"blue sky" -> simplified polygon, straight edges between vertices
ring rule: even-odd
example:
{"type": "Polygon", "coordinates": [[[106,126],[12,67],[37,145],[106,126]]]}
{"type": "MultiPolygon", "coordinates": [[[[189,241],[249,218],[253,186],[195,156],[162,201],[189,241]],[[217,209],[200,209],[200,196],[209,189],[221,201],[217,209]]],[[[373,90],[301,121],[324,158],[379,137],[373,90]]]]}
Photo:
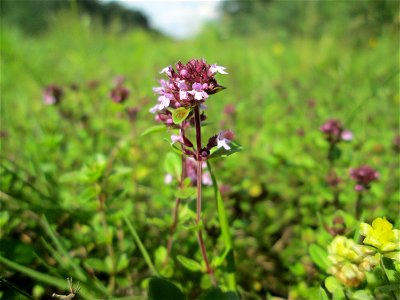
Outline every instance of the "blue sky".
{"type": "MultiPolygon", "coordinates": [[[[117,2],[127,7],[130,7],[143,12],[148,18],[152,26],[169,35],[179,39],[189,37],[198,31],[206,21],[218,19],[219,14],[218,7],[222,1],[220,0],[210,0],[206,1],[202,0],[191,1],[187,0],[177,0],[173,1],[169,0],[118,0],[117,2]]],[[[111,0],[101,0],[109,2],[111,0]]]]}

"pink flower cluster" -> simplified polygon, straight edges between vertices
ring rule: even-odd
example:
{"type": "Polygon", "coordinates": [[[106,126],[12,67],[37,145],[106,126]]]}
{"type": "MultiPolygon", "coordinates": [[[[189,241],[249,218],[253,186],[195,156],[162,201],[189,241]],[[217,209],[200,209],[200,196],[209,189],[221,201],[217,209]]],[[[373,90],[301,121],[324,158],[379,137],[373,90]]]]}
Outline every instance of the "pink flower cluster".
{"type": "Polygon", "coordinates": [[[370,167],[366,165],[353,169],[350,170],[350,176],[352,179],[356,181],[356,183],[355,190],[359,192],[360,192],[366,189],[369,189],[370,187],[371,182],[376,181],[379,177],[379,173],[370,167]]]}
{"type": "Polygon", "coordinates": [[[170,66],[163,69],[159,74],[167,74],[168,80],[161,79],[159,87],[153,88],[154,93],[158,95],[158,103],[150,109],[150,113],[157,113],[156,120],[163,122],[167,125],[173,125],[171,113],[169,109],[175,109],[181,107],[193,107],[199,103],[202,104],[211,95],[216,93],[224,88],[216,81],[215,77],[216,73],[227,74],[224,67],[215,64],[209,65],[202,58],[201,60],[193,59],[185,65],[180,62],[176,63],[176,70],[170,66]]]}
{"type": "Polygon", "coordinates": [[[320,129],[325,135],[325,136],[329,143],[334,144],[335,144],[341,141],[351,141],[353,138],[353,134],[352,132],[348,130],[343,128],[343,126],[339,120],[333,119],[328,119],[320,128],[320,129]]]}

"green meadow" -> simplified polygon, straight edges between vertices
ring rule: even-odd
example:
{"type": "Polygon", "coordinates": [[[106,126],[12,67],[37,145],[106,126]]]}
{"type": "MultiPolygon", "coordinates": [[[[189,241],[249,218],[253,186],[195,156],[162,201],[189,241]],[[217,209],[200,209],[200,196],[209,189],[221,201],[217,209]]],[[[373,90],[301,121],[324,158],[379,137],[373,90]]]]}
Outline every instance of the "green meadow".
{"type": "MultiPolygon", "coordinates": [[[[332,241],[339,234],[361,245],[360,224],[384,216],[395,228],[399,228],[399,25],[398,4],[393,20],[381,22],[368,18],[371,8],[365,0],[365,13],[357,14],[344,4],[337,8],[328,3],[318,5],[312,2],[282,4],[274,1],[263,11],[261,7],[249,15],[225,15],[217,22],[207,24],[200,33],[184,40],[175,40],[155,32],[133,28],[126,30],[118,19],[104,27],[98,18],[66,8],[48,16],[48,27],[31,35],[7,20],[1,23],[1,61],[0,262],[0,299],[50,299],[52,294],[69,295],[67,277],[80,284],[77,299],[399,299],[399,260],[384,258],[386,252],[380,248],[381,263],[355,278],[361,281],[350,285],[332,269],[332,241]],[[177,130],[162,128],[149,111],[158,101],[152,90],[166,74],[158,74],[164,67],[181,62],[185,64],[194,57],[226,67],[227,75],[217,74],[218,82],[227,89],[207,99],[207,120],[202,133],[205,139],[222,130],[232,130],[242,150],[225,158],[211,161],[228,225],[222,223],[213,187],[203,185],[202,229],[193,225],[196,197],[193,193],[182,196],[177,227],[174,232],[171,256],[166,264],[167,247],[178,183],[165,183],[165,175],[176,169],[178,156],[170,145],[170,137],[177,130]],[[353,135],[352,141],[341,141],[332,149],[320,127],[329,119],[338,119],[353,135]],[[355,191],[356,182],[350,177],[350,169],[368,164],[380,176],[361,193],[355,191]],[[195,230],[202,230],[218,286],[213,288],[197,244],[195,230]],[[109,97],[117,76],[122,76],[129,95],[125,102],[117,103],[109,97]],[[63,91],[59,104],[47,105],[43,100],[43,90],[50,85],[58,85],[63,91]],[[334,187],[328,179],[334,173],[339,182],[334,187]],[[352,11],[335,19],[334,12],[352,11]],[[234,265],[227,260],[232,249],[234,265]],[[325,21],[320,12],[330,12],[325,21]],[[227,242],[226,231],[233,242],[227,242]]],[[[188,129],[188,136],[194,138],[194,129],[188,129]]],[[[388,251],[400,251],[398,245],[388,251]]]]}

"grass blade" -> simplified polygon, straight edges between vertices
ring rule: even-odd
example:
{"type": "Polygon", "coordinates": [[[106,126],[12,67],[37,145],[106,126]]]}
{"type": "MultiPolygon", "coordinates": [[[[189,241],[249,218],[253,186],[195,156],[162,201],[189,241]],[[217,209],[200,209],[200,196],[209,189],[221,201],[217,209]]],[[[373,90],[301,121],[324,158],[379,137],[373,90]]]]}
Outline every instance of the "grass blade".
{"type": "Polygon", "coordinates": [[[214,195],[216,200],[218,216],[221,229],[222,237],[225,246],[229,251],[226,257],[227,264],[228,282],[228,286],[231,291],[236,291],[236,282],[235,273],[236,269],[235,266],[235,262],[233,250],[233,245],[232,238],[230,233],[228,220],[226,211],[222,197],[219,191],[218,184],[215,176],[212,170],[210,162],[207,161],[207,166],[211,176],[214,190],[214,195]]]}
{"type": "Polygon", "coordinates": [[[130,232],[134,239],[134,241],[139,248],[139,249],[143,256],[149,268],[153,274],[153,275],[158,276],[158,272],[156,268],[152,262],[150,257],[145,247],[141,241],[138,234],[137,233],[131,222],[130,222],[126,216],[123,216],[124,220],[127,225],[130,232]]]}

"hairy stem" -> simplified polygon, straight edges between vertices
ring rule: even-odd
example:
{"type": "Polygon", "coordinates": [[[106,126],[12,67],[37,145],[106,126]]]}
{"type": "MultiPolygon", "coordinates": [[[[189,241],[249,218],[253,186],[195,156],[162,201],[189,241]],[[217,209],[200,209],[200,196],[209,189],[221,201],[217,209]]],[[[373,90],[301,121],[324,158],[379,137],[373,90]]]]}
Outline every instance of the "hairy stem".
{"type": "MultiPolygon", "coordinates": [[[[202,193],[202,163],[201,148],[202,150],[201,143],[201,122],[200,118],[199,105],[194,106],[194,112],[196,133],[196,137],[197,153],[196,157],[197,163],[197,207],[196,222],[198,226],[201,222],[201,215],[202,193]]],[[[206,270],[210,276],[212,284],[217,287],[217,285],[213,270],[210,266],[205,245],[202,234],[202,230],[200,227],[197,232],[197,237],[200,248],[204,262],[206,266],[206,270]]]]}

